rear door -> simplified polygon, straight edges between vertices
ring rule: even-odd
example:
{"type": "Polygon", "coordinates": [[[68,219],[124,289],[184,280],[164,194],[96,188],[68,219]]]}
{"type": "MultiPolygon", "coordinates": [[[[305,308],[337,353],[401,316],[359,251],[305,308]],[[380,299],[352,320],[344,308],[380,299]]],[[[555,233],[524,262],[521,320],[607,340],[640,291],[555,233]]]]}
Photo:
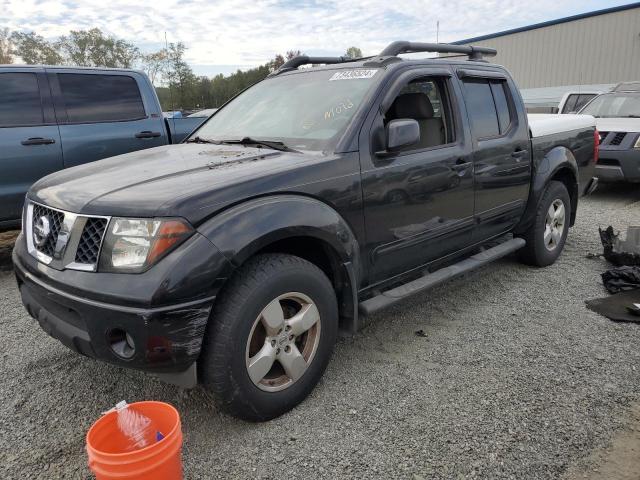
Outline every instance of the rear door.
{"type": "Polygon", "coordinates": [[[516,224],[524,210],[528,196],[531,174],[531,155],[528,128],[523,104],[511,79],[496,71],[468,70],[460,69],[458,75],[462,81],[465,103],[473,138],[475,219],[478,225],[475,231],[474,240],[481,241],[508,231],[516,224]]]}
{"type": "Polygon", "coordinates": [[[47,69],[52,87],[62,143],[64,166],[68,167],[138,150],[168,144],[164,121],[154,96],[149,93],[150,86],[146,85],[142,77],[134,72],[110,71],[72,71],[61,69],[47,69]]]}
{"type": "Polygon", "coordinates": [[[48,84],[43,69],[33,68],[26,69],[12,68],[2,68],[0,75],[0,225],[19,219],[26,191],[36,181],[46,175],[62,168],[62,157],[59,131],[55,121],[48,84]]]}

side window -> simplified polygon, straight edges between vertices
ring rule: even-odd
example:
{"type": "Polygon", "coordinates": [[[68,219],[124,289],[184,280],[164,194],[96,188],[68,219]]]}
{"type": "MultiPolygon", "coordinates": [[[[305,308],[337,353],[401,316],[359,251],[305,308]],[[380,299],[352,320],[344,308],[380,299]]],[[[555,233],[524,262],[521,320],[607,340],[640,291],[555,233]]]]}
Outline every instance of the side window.
{"type": "Polygon", "coordinates": [[[571,112],[576,111],[577,107],[576,108],[576,103],[578,100],[579,95],[575,94],[572,94],[568,96],[561,113],[565,114],[571,112]]]}
{"type": "Polygon", "coordinates": [[[500,133],[500,129],[495,106],[489,82],[485,79],[467,79],[463,81],[465,88],[465,100],[472,128],[477,138],[484,138],[498,136],[500,133]]]}
{"type": "Polygon", "coordinates": [[[0,73],[0,127],[30,126],[43,124],[43,112],[36,73],[0,73]]]}
{"type": "Polygon", "coordinates": [[[502,81],[491,81],[490,83],[493,96],[498,117],[499,127],[501,135],[506,133],[510,128],[512,120],[512,111],[507,97],[506,82],[502,81]]]}
{"type": "Polygon", "coordinates": [[[516,115],[511,106],[509,93],[506,82],[501,80],[473,79],[464,79],[465,95],[465,100],[472,128],[477,138],[488,138],[503,135],[508,131],[516,115]]]}
{"type": "Polygon", "coordinates": [[[592,99],[597,95],[591,94],[582,94],[578,96],[574,110],[575,111],[577,112],[583,107],[592,99]]]}
{"type": "Polygon", "coordinates": [[[418,122],[420,129],[420,140],[418,144],[405,147],[405,151],[429,148],[450,143],[454,141],[453,123],[444,79],[429,77],[411,81],[400,91],[394,101],[384,115],[384,124],[396,119],[413,119],[418,122]]]}
{"type": "Polygon", "coordinates": [[[59,81],[69,123],[83,123],[121,121],[141,119],[146,116],[140,92],[136,82],[133,77],[121,75],[71,74],[58,74],[59,81]]]}

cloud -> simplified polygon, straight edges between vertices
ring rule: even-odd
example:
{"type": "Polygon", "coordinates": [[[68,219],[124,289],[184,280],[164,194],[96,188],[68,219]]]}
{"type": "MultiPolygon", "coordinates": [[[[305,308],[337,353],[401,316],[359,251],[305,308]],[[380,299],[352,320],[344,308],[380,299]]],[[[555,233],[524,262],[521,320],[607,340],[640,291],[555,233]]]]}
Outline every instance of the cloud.
{"type": "Polygon", "coordinates": [[[164,43],[165,31],[170,42],[182,41],[188,46],[187,61],[196,66],[251,66],[261,64],[273,57],[275,53],[297,48],[308,54],[325,55],[341,55],[352,45],[360,47],[365,54],[376,54],[392,40],[436,41],[436,21],[440,21],[440,41],[450,41],[507,29],[622,3],[597,0],[540,0],[533,2],[518,0],[300,0],[156,0],[144,3],[121,0],[102,1],[56,0],[0,0],[0,24],[15,30],[33,30],[46,37],[56,37],[74,29],[98,28],[136,44],[148,51],[160,48],[164,43]]]}

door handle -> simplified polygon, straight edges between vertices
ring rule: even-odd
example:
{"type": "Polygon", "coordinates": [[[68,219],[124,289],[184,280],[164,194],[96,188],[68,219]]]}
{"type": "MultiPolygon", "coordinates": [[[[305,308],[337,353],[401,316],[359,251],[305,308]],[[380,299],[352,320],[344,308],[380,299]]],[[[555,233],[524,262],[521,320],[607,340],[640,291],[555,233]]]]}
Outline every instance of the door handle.
{"type": "Polygon", "coordinates": [[[143,139],[148,138],[154,138],[159,137],[161,136],[161,132],[143,131],[136,134],[135,133],[135,138],[143,139]]]}
{"type": "Polygon", "coordinates": [[[21,141],[21,144],[25,146],[38,145],[45,145],[54,144],[56,140],[49,138],[36,137],[32,137],[25,140],[21,141]]]}
{"type": "Polygon", "coordinates": [[[511,153],[511,157],[516,159],[520,159],[526,155],[528,154],[528,150],[517,150],[511,153]]]}
{"type": "Polygon", "coordinates": [[[458,160],[456,164],[452,166],[451,165],[451,169],[457,172],[459,172],[468,168],[472,165],[472,162],[465,162],[461,160],[458,160]]]}

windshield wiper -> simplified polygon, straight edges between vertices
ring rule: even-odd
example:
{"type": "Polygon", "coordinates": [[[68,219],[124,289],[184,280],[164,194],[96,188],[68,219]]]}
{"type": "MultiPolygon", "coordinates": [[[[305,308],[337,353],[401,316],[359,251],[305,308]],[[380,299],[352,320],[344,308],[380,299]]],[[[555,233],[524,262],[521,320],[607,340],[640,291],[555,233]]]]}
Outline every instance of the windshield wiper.
{"type": "Polygon", "coordinates": [[[640,118],[640,115],[632,114],[628,115],[626,115],[625,118],[640,118]]]}
{"type": "Polygon", "coordinates": [[[197,136],[196,137],[188,139],[185,143],[193,143],[212,144],[220,144],[221,142],[213,140],[207,139],[197,136]]]}
{"type": "Polygon", "coordinates": [[[253,145],[260,147],[265,147],[280,151],[293,152],[299,153],[299,151],[287,146],[287,145],[280,141],[266,140],[260,140],[249,137],[245,137],[241,139],[236,139],[220,140],[219,143],[226,144],[253,145]]]}

